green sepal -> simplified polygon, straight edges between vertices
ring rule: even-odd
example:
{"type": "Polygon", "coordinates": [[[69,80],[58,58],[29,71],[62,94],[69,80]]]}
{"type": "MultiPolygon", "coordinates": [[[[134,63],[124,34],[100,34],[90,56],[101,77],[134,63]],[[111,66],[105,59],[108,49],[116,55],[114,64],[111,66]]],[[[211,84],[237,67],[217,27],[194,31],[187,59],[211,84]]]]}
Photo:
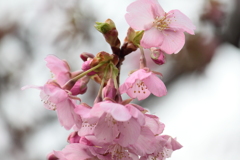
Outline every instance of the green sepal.
{"type": "Polygon", "coordinates": [[[96,25],[93,26],[100,32],[104,34],[108,32],[109,30],[110,32],[110,28],[111,29],[109,24],[106,23],[96,22],[96,25]]]}
{"type": "Polygon", "coordinates": [[[117,67],[111,62],[110,64],[113,76],[113,77],[117,77],[119,73],[119,71],[117,67]]]}
{"type": "Polygon", "coordinates": [[[135,35],[132,41],[134,44],[138,46],[139,44],[140,46],[140,42],[143,36],[144,32],[145,31],[138,31],[134,33],[136,34],[135,35]]]}
{"type": "Polygon", "coordinates": [[[114,23],[111,19],[107,19],[104,23],[98,22],[96,22],[96,24],[94,26],[98,31],[104,34],[110,31],[115,28],[116,28],[114,23]]]}

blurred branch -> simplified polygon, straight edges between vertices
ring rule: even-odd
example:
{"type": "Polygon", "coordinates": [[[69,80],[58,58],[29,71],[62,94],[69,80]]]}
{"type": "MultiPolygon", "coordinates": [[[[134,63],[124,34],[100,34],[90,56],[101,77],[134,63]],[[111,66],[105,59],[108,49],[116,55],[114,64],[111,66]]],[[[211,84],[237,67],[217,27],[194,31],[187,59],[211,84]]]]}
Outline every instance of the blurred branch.
{"type": "Polygon", "coordinates": [[[240,0],[235,0],[235,8],[229,19],[229,22],[224,33],[223,34],[223,40],[230,43],[239,48],[240,48],[240,0]]]}

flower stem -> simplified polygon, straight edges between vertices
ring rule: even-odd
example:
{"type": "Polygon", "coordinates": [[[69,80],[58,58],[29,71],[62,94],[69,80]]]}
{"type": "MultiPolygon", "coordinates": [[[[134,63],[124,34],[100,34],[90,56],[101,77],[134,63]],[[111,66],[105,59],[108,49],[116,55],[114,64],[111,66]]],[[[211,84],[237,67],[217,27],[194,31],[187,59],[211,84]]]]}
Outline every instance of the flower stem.
{"type": "Polygon", "coordinates": [[[143,68],[147,66],[146,61],[145,55],[144,52],[143,47],[139,45],[140,53],[141,53],[140,60],[140,68],[143,68]]]}
{"type": "Polygon", "coordinates": [[[108,63],[106,61],[104,62],[102,62],[88,70],[73,78],[72,80],[76,81],[89,73],[100,67],[106,63],[108,63]]]}
{"type": "Polygon", "coordinates": [[[102,101],[103,97],[102,95],[102,91],[104,86],[105,80],[106,82],[106,78],[109,68],[109,64],[108,64],[104,72],[104,76],[103,76],[99,90],[96,98],[94,102],[94,104],[102,101]]]}
{"type": "Polygon", "coordinates": [[[73,87],[77,80],[83,77],[92,71],[93,71],[98,68],[102,66],[103,65],[109,61],[105,61],[105,62],[100,63],[97,65],[86,71],[82,73],[81,73],[68,81],[67,81],[63,87],[63,89],[65,89],[69,90],[73,87]]]}

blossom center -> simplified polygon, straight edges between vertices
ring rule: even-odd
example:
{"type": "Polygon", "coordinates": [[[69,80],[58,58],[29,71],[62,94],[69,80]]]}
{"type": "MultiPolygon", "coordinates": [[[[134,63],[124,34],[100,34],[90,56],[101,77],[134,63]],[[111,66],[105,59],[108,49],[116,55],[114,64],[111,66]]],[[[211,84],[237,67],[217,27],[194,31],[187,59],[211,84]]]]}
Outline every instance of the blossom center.
{"type": "Polygon", "coordinates": [[[157,16],[155,19],[153,23],[153,26],[159,30],[160,31],[164,30],[169,28],[169,25],[171,21],[168,17],[167,19],[167,14],[164,14],[166,15],[159,17],[161,16],[157,16]]]}
{"type": "Polygon", "coordinates": [[[111,149],[109,150],[112,155],[112,159],[121,160],[129,158],[129,155],[127,149],[117,144],[115,145],[113,145],[109,147],[111,149]]]}
{"type": "Polygon", "coordinates": [[[89,128],[91,131],[94,127],[95,129],[96,123],[92,124],[91,124],[86,121],[85,120],[82,124],[82,128],[89,128]]]}
{"type": "Polygon", "coordinates": [[[134,86],[134,91],[133,92],[137,94],[141,94],[139,93],[143,94],[141,93],[145,94],[147,89],[147,88],[144,83],[145,82],[139,80],[137,81],[136,82],[134,86]]]}
{"type": "Polygon", "coordinates": [[[117,124],[117,121],[113,118],[111,114],[107,114],[105,118],[105,121],[109,127],[111,127],[117,124]]]}
{"type": "Polygon", "coordinates": [[[44,95],[41,100],[46,106],[47,104],[47,108],[51,110],[56,110],[56,104],[50,101],[49,97],[50,99],[50,96],[48,95],[44,95]]]}

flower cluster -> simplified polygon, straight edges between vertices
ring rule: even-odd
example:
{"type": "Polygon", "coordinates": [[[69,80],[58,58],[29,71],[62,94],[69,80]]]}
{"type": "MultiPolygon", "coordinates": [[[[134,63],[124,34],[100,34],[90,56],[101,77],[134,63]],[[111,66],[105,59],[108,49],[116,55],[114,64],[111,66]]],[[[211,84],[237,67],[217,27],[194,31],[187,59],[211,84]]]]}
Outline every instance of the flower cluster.
{"type": "Polygon", "coordinates": [[[130,26],[126,37],[122,46],[121,46],[117,30],[113,21],[109,19],[102,23],[96,22],[95,28],[102,33],[106,41],[111,47],[113,53],[100,52],[95,56],[89,53],[82,53],[80,56],[84,62],[80,70],[72,72],[67,62],[58,58],[54,55],[50,55],[45,58],[48,67],[54,76],[42,86],[26,86],[22,89],[31,88],[38,89],[45,108],[56,111],[60,123],[65,129],[74,131],[68,137],[69,144],[62,150],[51,152],[48,156],[48,160],[153,160],[164,160],[171,156],[172,152],[183,147],[175,139],[167,135],[162,135],[165,125],[161,122],[157,116],[148,113],[148,111],[139,105],[130,102],[136,98],[140,100],[146,99],[151,93],[157,97],[161,97],[167,95],[167,89],[163,82],[158,76],[162,77],[162,74],[151,70],[147,67],[143,47],[152,50],[151,59],[157,64],[161,65],[165,63],[164,52],[169,54],[178,52],[183,47],[184,41],[184,31],[193,34],[195,27],[187,17],[179,11],[175,10],[165,13],[156,0],[137,0],[129,5],[127,9],[126,19],[130,26]],[[137,50],[141,50],[139,69],[132,71],[130,75],[122,85],[119,85],[120,68],[126,56],[137,50]],[[96,81],[100,86],[97,96],[94,100],[93,106],[89,106],[80,99],[80,95],[86,93],[90,79],[96,81]],[[121,96],[122,93],[127,93],[131,99],[123,100],[121,96]]]}

